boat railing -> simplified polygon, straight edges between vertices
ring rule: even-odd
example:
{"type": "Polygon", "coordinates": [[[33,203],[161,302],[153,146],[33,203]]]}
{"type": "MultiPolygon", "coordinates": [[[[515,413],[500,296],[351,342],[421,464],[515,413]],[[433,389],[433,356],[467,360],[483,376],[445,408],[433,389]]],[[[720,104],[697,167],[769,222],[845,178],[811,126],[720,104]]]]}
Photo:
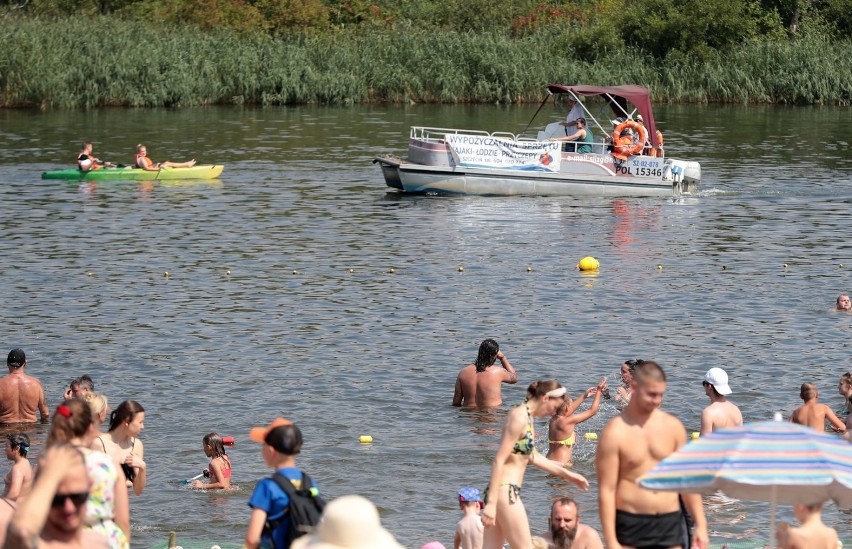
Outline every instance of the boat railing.
{"type": "Polygon", "coordinates": [[[471,130],[443,128],[412,126],[410,130],[410,138],[426,142],[439,143],[443,143],[446,134],[473,135],[513,140],[514,141],[535,141],[535,137],[516,135],[509,132],[490,132],[479,130],[471,130]]]}

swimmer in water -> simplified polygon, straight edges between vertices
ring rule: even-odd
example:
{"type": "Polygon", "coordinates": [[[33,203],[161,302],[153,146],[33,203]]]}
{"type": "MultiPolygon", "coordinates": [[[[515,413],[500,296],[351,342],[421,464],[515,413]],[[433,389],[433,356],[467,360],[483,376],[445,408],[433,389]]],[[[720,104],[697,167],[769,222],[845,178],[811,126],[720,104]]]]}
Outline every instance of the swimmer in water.
{"type": "Polygon", "coordinates": [[[567,466],[571,466],[572,449],[576,439],[575,426],[580,423],[596,415],[599,409],[601,397],[605,393],[607,380],[604,376],[596,387],[591,387],[579,398],[573,401],[566,396],[565,402],[560,406],[552,417],[549,423],[548,439],[549,447],[547,458],[567,466]],[[590,408],[580,413],[576,413],[582,402],[590,396],[594,396],[593,402],[590,408]]]}
{"type": "Polygon", "coordinates": [[[795,423],[807,426],[821,432],[825,431],[825,422],[829,421],[830,425],[834,431],[842,433],[846,431],[846,425],[838,419],[834,413],[827,405],[817,402],[819,394],[815,385],[807,382],[802,384],[800,391],[800,396],[805,403],[792,413],[790,420],[795,423]]]}
{"type": "Polygon", "coordinates": [[[207,471],[211,482],[203,482],[197,479],[192,485],[194,488],[205,489],[229,489],[231,485],[231,463],[230,459],[226,454],[222,437],[216,433],[210,433],[203,437],[203,448],[206,456],[211,458],[207,471]]]}
{"type": "Polygon", "coordinates": [[[617,388],[617,393],[615,400],[619,408],[623,408],[630,401],[632,394],[632,385],[633,375],[636,367],[645,361],[641,359],[631,359],[624,362],[621,367],[620,374],[623,386],[617,388]]]}

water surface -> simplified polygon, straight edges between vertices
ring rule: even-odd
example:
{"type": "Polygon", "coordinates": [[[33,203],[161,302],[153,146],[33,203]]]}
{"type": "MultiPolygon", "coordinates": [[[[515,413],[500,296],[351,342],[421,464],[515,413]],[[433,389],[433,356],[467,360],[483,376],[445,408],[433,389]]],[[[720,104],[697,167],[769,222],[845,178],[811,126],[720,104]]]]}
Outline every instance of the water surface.
{"type": "MultiPolygon", "coordinates": [[[[723,366],[747,421],[793,411],[802,381],[816,382],[823,400],[838,409],[837,378],[850,368],[848,347],[852,315],[829,313],[837,293],[852,291],[851,195],[850,109],[666,106],[656,108],[669,155],[702,162],[704,178],[697,196],[674,199],[505,198],[405,196],[387,191],[373,155],[404,152],[410,124],[506,131],[522,131],[537,106],[411,106],[215,108],[45,113],[0,111],[0,182],[2,253],[0,296],[6,311],[1,349],[23,346],[54,407],[70,379],[87,372],[114,405],[131,397],[146,407],[145,445],[150,479],[145,495],[131,498],[134,547],[151,547],[175,529],[181,539],[240,543],[249,514],[246,502],[256,479],[269,473],[247,431],[280,415],[299,422],[307,438],[301,461],[329,497],[359,492],[378,504],[385,524],[409,548],[437,538],[449,547],[459,514],[455,494],[462,485],[486,486],[504,411],[481,413],[450,407],[455,374],[475,357],[480,340],[494,337],[518,370],[521,383],[503,390],[507,406],[521,402],[526,385],[538,378],[558,378],[574,396],[616,371],[625,358],[657,359],[671,379],[663,407],[679,416],[689,431],[698,430],[700,410],[707,404],[700,381],[708,367],[723,366]],[[227,164],[221,181],[70,183],[40,180],[41,171],[70,165],[83,139],[93,140],[98,157],[129,164],[137,143],[145,143],[153,159],[227,164]],[[235,436],[233,493],[197,493],[177,485],[206,466],[200,438],[210,431],[235,436]],[[581,275],[574,266],[585,255],[595,255],[603,266],[596,276],[581,275]],[[361,434],[373,435],[373,445],[358,444],[361,434]]],[[[713,499],[710,523],[714,542],[767,535],[768,504],[713,499]]],[[[598,525],[595,490],[584,494],[531,468],[524,483],[524,498],[534,530],[543,531],[551,497],[568,493],[579,498],[585,522],[598,525]]],[[[594,480],[594,443],[579,439],[576,468],[594,480]]],[[[608,403],[579,430],[599,432],[616,410],[608,403]]],[[[829,507],[825,519],[849,536],[852,518],[829,507]]],[[[545,450],[546,421],[537,422],[538,449],[545,450]]]]}

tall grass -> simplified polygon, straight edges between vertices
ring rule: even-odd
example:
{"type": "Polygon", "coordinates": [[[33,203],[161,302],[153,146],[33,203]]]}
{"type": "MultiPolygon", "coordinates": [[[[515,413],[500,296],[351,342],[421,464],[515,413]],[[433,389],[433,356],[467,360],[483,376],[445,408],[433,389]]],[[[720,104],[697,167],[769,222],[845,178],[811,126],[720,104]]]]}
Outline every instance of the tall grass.
{"type": "Polygon", "coordinates": [[[685,102],[766,102],[800,104],[849,104],[852,100],[852,66],[846,55],[852,42],[827,44],[819,41],[751,43],[701,60],[689,59],[666,63],[627,49],[614,50],[595,63],[579,61],[563,45],[566,31],[546,29],[524,38],[513,38],[501,32],[481,33],[363,30],[280,38],[229,31],[202,32],[192,28],[153,27],[143,23],[102,18],[47,20],[22,19],[0,29],[0,107],[87,108],[113,105],[139,107],[256,103],[263,104],[345,103],[370,101],[511,103],[540,100],[543,85],[550,82],[607,84],[638,83],[650,87],[658,100],[685,102]]]}

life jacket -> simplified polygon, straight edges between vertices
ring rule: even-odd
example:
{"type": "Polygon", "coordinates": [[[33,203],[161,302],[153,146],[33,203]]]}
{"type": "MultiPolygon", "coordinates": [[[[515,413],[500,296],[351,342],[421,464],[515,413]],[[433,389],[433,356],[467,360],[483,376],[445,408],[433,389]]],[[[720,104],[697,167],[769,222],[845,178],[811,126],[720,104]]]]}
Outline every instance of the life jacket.
{"type": "Polygon", "coordinates": [[[154,164],[152,160],[146,156],[141,155],[136,153],[135,158],[135,165],[136,167],[144,169],[154,164]]]}

